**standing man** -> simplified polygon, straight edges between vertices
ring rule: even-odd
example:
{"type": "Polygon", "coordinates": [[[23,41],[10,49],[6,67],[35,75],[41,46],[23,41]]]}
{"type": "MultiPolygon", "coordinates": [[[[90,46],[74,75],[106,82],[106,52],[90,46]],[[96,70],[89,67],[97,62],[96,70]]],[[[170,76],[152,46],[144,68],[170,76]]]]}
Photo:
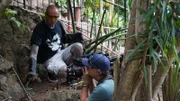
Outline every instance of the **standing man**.
{"type": "Polygon", "coordinates": [[[81,92],[80,101],[112,101],[113,94],[114,90],[114,82],[112,78],[112,76],[108,75],[110,73],[108,72],[110,69],[110,62],[108,58],[105,55],[101,54],[95,54],[91,56],[90,57],[89,59],[85,58],[82,59],[82,62],[86,67],[85,71],[83,75],[83,79],[84,83],[83,83],[81,92]],[[96,87],[95,88],[95,84],[93,84],[92,79],[95,79],[98,83],[96,87]],[[89,93],[90,91],[90,95],[89,93]]]}
{"type": "Polygon", "coordinates": [[[36,62],[43,64],[43,66],[47,69],[48,75],[48,80],[51,82],[58,82],[58,80],[62,80],[60,81],[65,82],[66,77],[66,73],[67,65],[71,63],[73,58],[80,57],[82,56],[83,51],[83,47],[81,43],[74,43],[72,44],[68,47],[64,49],[63,44],[70,42],[72,38],[66,34],[64,29],[61,23],[58,19],[59,17],[59,13],[57,7],[53,4],[52,4],[48,6],[45,13],[45,19],[43,20],[38,24],[36,26],[33,31],[33,34],[31,38],[31,48],[30,59],[29,72],[27,76],[27,80],[30,81],[36,81],[40,82],[41,81],[39,77],[37,76],[36,71],[36,62]]]}

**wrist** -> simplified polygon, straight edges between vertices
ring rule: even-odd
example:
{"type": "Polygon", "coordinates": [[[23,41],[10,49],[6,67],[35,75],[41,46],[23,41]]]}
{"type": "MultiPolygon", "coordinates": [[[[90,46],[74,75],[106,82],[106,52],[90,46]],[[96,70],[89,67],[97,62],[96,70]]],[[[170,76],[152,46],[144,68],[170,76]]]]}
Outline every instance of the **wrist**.
{"type": "Polygon", "coordinates": [[[84,83],[83,82],[82,87],[89,87],[89,84],[88,83],[84,83]]]}
{"type": "Polygon", "coordinates": [[[83,84],[88,85],[89,85],[89,82],[84,82],[83,80],[83,84]]]}

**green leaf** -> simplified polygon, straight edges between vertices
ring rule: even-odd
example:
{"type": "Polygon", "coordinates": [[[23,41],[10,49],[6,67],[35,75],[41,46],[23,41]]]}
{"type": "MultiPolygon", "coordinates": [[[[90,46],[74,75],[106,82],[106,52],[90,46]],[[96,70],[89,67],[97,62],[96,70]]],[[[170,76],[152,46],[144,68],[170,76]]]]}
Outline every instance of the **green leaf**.
{"type": "Polygon", "coordinates": [[[8,16],[13,16],[17,14],[17,11],[9,9],[8,7],[5,12],[5,15],[8,16]]]}
{"type": "MultiPolygon", "coordinates": [[[[155,55],[156,54],[151,54],[153,55],[151,56],[153,61],[154,67],[155,70],[157,67],[157,65],[158,61],[156,60],[158,60],[155,55]]],[[[156,51],[152,52],[154,53],[156,51]]],[[[161,61],[161,63],[162,63],[162,62],[161,61]]]]}
{"type": "Polygon", "coordinates": [[[21,24],[15,17],[11,17],[11,19],[10,20],[16,23],[16,24],[20,29],[21,24]]]}
{"type": "Polygon", "coordinates": [[[141,50],[144,45],[146,40],[145,39],[141,41],[142,42],[138,44],[135,48],[130,51],[129,52],[128,56],[124,59],[127,60],[132,58],[134,53],[141,50]]]}
{"type": "Polygon", "coordinates": [[[164,65],[162,61],[161,60],[160,56],[155,50],[153,55],[155,55],[152,57],[156,57],[156,58],[160,63],[162,66],[164,71],[166,71],[167,70],[164,65]]]}
{"type": "Polygon", "coordinates": [[[165,20],[164,17],[167,17],[165,15],[167,11],[166,6],[167,8],[166,1],[162,1],[162,6],[163,8],[161,20],[164,21],[165,20]]]}
{"type": "Polygon", "coordinates": [[[8,76],[17,76],[15,75],[17,74],[13,73],[8,76]]]}
{"type": "Polygon", "coordinates": [[[25,24],[21,24],[22,29],[25,30],[26,29],[26,25],[25,24]]]}
{"type": "Polygon", "coordinates": [[[33,90],[32,88],[27,87],[26,89],[29,94],[34,95],[36,94],[33,90]]]}
{"type": "Polygon", "coordinates": [[[145,65],[143,69],[144,73],[144,78],[145,84],[147,87],[148,83],[148,79],[147,68],[145,65]]]}

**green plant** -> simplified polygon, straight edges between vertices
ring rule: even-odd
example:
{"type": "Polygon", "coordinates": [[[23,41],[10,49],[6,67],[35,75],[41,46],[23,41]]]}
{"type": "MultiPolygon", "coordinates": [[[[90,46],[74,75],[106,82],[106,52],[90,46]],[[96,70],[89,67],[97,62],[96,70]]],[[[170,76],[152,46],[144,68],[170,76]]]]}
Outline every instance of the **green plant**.
{"type": "Polygon", "coordinates": [[[36,94],[33,90],[32,88],[27,87],[26,89],[29,94],[34,95],[36,94]]]}
{"type": "MultiPolygon", "coordinates": [[[[138,67],[142,67],[137,71],[142,70],[144,73],[144,78],[146,87],[148,83],[153,83],[148,80],[148,76],[154,76],[151,74],[147,74],[151,66],[153,68],[156,73],[155,74],[161,73],[158,71],[157,73],[156,69],[163,68],[160,70],[164,70],[162,74],[160,75],[164,75],[168,72],[169,73],[167,78],[163,85],[163,101],[176,101],[173,99],[177,96],[177,92],[179,89],[179,81],[178,76],[179,72],[179,66],[171,68],[173,61],[177,61],[178,66],[179,64],[180,60],[179,62],[177,47],[177,43],[178,45],[179,43],[177,39],[179,35],[175,35],[175,30],[178,25],[177,16],[173,16],[175,15],[179,15],[174,8],[176,7],[169,2],[162,0],[155,0],[148,9],[144,10],[139,7],[137,7],[141,15],[136,18],[133,19],[138,20],[140,19],[144,21],[139,23],[145,25],[145,30],[137,33],[132,36],[127,36],[130,37],[136,40],[137,44],[135,48],[131,50],[130,49],[128,56],[126,56],[125,60],[142,59],[141,65],[138,67]],[[142,54],[134,55],[137,53],[141,53],[142,54]]],[[[153,88],[154,84],[153,86],[152,84],[152,90],[156,88],[153,88]]]]}
{"type": "Polygon", "coordinates": [[[19,27],[22,25],[21,22],[16,19],[15,16],[17,13],[17,11],[7,8],[4,13],[5,16],[8,20],[13,22],[19,27]]]}
{"type": "MultiPolygon", "coordinates": [[[[85,7],[84,12],[85,15],[88,16],[88,21],[90,21],[92,23],[90,37],[99,38],[97,39],[93,39],[89,44],[88,43],[86,47],[87,49],[88,47],[87,52],[91,52],[95,47],[97,43],[97,45],[101,44],[105,44],[104,43],[108,46],[110,46],[110,41],[111,43],[110,37],[116,36],[120,36],[120,37],[114,37],[115,41],[117,39],[115,46],[114,51],[117,51],[119,44],[121,41],[125,42],[123,41],[125,40],[119,40],[121,36],[122,38],[124,34],[122,31],[118,31],[116,32],[118,33],[109,35],[109,33],[110,33],[121,27],[122,28],[125,26],[123,25],[127,25],[128,21],[124,24],[124,20],[123,22],[124,17],[124,13],[119,13],[120,10],[119,9],[119,7],[123,7],[118,5],[118,4],[121,4],[117,2],[117,1],[113,3],[116,3],[116,6],[115,6],[114,5],[104,1],[102,1],[103,5],[102,6],[104,7],[100,7],[100,0],[93,0],[95,1],[90,0],[86,0],[85,4],[84,2],[85,7]],[[101,17],[100,12],[103,12],[99,10],[105,10],[106,8],[106,15],[105,13],[104,18],[101,17]],[[97,25],[101,25],[103,26],[102,29],[104,30],[99,29],[97,26],[97,25]],[[113,8],[118,8],[116,11],[114,9],[110,9],[111,6],[113,6],[115,7],[113,8]],[[112,18],[109,17],[111,12],[112,16],[112,18]],[[96,44],[93,45],[91,44],[95,42],[96,40],[96,44]],[[103,37],[105,36],[107,37],[105,38],[100,38],[103,37]],[[109,28],[103,28],[104,26],[109,28]],[[112,30],[111,28],[112,26],[113,28],[112,30]],[[109,37],[109,40],[105,40],[108,39],[109,37]],[[107,34],[109,36],[106,36],[107,34]],[[99,9],[102,8],[104,9],[99,9]],[[100,22],[103,21],[102,23],[100,22]],[[97,31],[98,29],[98,33],[97,31]],[[94,26],[96,27],[93,27],[94,26]],[[106,42],[107,41],[109,42],[106,42]]],[[[112,47],[107,47],[110,48],[112,47]]],[[[128,11],[127,13],[129,13],[128,11]]]]}
{"type": "Polygon", "coordinates": [[[62,8],[67,8],[67,2],[66,1],[68,0],[53,0],[53,2],[54,2],[59,6],[62,8]]]}

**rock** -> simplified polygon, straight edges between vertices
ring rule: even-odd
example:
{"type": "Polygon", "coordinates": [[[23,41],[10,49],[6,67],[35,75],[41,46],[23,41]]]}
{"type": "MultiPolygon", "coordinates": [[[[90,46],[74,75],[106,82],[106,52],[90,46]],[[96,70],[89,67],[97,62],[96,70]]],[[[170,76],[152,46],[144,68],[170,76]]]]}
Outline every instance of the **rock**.
{"type": "Polygon", "coordinates": [[[6,99],[10,97],[10,98],[15,99],[20,99],[24,97],[25,97],[24,91],[23,90],[19,84],[16,80],[16,78],[12,76],[12,73],[11,75],[7,76],[9,75],[5,76],[7,75],[0,75],[0,101],[4,101],[4,99],[6,99]]]}
{"type": "Polygon", "coordinates": [[[8,20],[4,19],[1,19],[0,22],[0,36],[1,34],[0,41],[1,39],[0,43],[2,41],[2,37],[3,38],[7,40],[11,40],[11,37],[9,35],[13,36],[12,35],[12,33],[13,31],[8,20]]]}
{"type": "Polygon", "coordinates": [[[13,62],[10,62],[4,59],[3,59],[2,55],[0,58],[0,72],[6,72],[13,66],[13,62]]]}
{"type": "Polygon", "coordinates": [[[52,91],[47,94],[47,97],[46,95],[44,101],[79,101],[79,97],[80,98],[79,92],[70,91],[66,90],[68,91],[52,91]]]}
{"type": "Polygon", "coordinates": [[[11,77],[9,76],[6,83],[7,83],[7,91],[9,95],[13,98],[20,99],[26,96],[25,95],[25,94],[22,88],[18,82],[17,81],[16,77],[11,77]]]}
{"type": "Polygon", "coordinates": [[[23,90],[19,84],[17,80],[16,76],[14,72],[10,72],[11,69],[13,65],[13,63],[6,60],[1,56],[0,59],[0,101],[2,101],[6,99],[19,99],[24,97],[25,95],[23,90]]]}

